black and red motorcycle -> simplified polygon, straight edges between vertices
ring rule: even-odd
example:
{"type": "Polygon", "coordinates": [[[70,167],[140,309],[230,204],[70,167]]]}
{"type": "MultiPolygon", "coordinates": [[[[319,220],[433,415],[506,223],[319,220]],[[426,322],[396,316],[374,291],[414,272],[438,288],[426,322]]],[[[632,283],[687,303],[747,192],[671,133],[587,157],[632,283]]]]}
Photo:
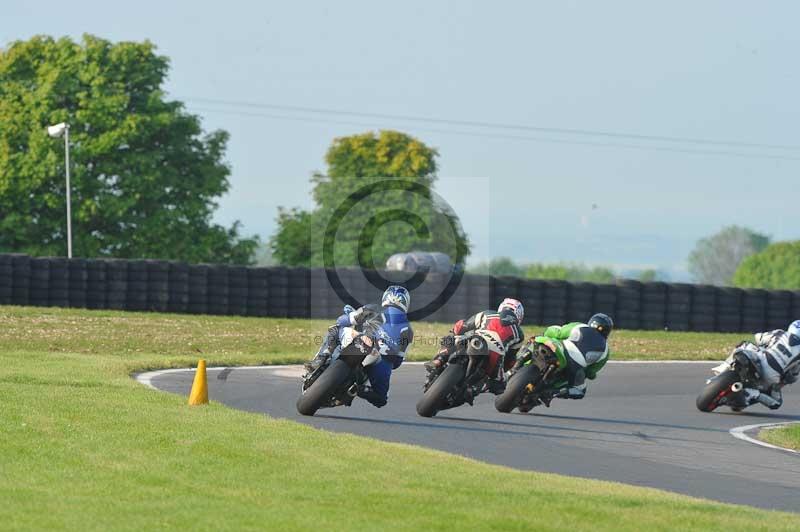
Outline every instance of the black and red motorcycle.
{"type": "Polygon", "coordinates": [[[423,417],[431,417],[444,410],[460,406],[466,403],[472,405],[474,397],[486,390],[487,383],[496,367],[503,359],[505,348],[496,332],[488,330],[478,330],[453,337],[456,348],[455,352],[450,356],[445,366],[440,372],[430,375],[423,386],[423,394],[416,406],[417,413],[423,417]]]}

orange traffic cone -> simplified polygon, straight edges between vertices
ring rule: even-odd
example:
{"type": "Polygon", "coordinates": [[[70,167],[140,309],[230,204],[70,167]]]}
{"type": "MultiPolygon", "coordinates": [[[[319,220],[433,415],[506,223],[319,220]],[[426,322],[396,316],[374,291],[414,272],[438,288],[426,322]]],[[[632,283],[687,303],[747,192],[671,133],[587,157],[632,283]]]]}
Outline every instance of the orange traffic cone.
{"type": "Polygon", "coordinates": [[[202,358],[198,363],[196,372],[193,383],[188,402],[189,405],[200,405],[208,403],[208,391],[206,369],[206,362],[202,358]]]}

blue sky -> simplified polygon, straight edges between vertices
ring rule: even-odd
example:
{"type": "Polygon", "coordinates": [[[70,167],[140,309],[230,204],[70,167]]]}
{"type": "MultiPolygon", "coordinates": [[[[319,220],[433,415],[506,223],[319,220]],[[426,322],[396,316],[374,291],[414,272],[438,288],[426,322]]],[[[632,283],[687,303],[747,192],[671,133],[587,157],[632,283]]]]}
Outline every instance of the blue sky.
{"type": "Polygon", "coordinates": [[[323,154],[334,137],[380,128],[395,128],[419,137],[440,151],[440,194],[453,204],[475,244],[473,261],[504,254],[520,260],[566,260],[626,267],[651,266],[670,271],[679,279],[695,240],[735,222],[783,239],[800,239],[795,193],[800,162],[800,150],[684,143],[455,125],[222,105],[209,99],[503,124],[780,145],[800,146],[800,71],[797,67],[799,4],[791,2],[421,2],[171,2],[17,1],[5,2],[0,23],[0,44],[38,34],[81,36],[84,31],[114,40],[152,40],[172,60],[168,92],[202,117],[206,129],[224,128],[232,134],[227,158],[232,167],[232,191],[222,199],[217,217],[222,224],[241,219],[245,232],[268,237],[274,230],[277,205],[310,207],[310,172],[323,169],[323,154]],[[638,145],[645,150],[607,144],[638,145]]]}

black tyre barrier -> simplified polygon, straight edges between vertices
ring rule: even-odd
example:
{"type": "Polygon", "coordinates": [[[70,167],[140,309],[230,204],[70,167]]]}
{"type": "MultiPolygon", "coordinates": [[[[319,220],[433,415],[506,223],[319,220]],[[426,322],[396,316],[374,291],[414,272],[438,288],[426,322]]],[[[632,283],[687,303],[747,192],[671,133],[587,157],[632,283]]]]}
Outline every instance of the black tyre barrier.
{"type": "Polygon", "coordinates": [[[196,265],[189,265],[188,272],[188,302],[187,311],[192,314],[204,314],[208,312],[208,278],[209,266],[204,264],[198,264],[196,265]]]}
{"type": "MultiPolygon", "coordinates": [[[[446,274],[437,273],[435,274],[428,274],[423,285],[429,287],[431,297],[427,301],[435,301],[439,307],[436,311],[429,315],[426,319],[430,321],[449,323],[453,323],[461,319],[460,313],[453,312],[449,305],[454,291],[447,293],[450,276],[446,274]]],[[[464,305],[461,305],[460,311],[464,311],[464,305]]],[[[452,286],[453,290],[458,287],[452,286]]]]}
{"type": "Polygon", "coordinates": [[[715,318],[717,305],[717,287],[709,285],[692,285],[691,298],[690,326],[691,330],[700,331],[714,331],[716,326],[716,322],[715,318]]]}
{"type": "Polygon", "coordinates": [[[742,331],[742,302],[744,293],[742,289],[730,287],[720,287],[717,291],[717,306],[716,327],[719,332],[738,332],[742,331]]]}
{"type": "Polygon", "coordinates": [[[182,262],[170,262],[168,270],[168,291],[167,312],[183,313],[188,311],[189,299],[189,264],[182,262]]]}
{"type": "Polygon", "coordinates": [[[242,266],[228,266],[228,308],[227,313],[230,315],[247,315],[247,293],[248,287],[247,268],[242,266]]]}
{"type": "Polygon", "coordinates": [[[566,321],[568,290],[569,284],[565,281],[549,280],[543,282],[543,294],[542,325],[547,326],[555,324],[562,324],[566,321]]]}
{"type": "Polygon", "coordinates": [[[614,318],[616,309],[617,295],[617,286],[610,284],[597,284],[595,289],[594,302],[592,313],[604,313],[614,318]]]}
{"type": "Polygon", "coordinates": [[[491,298],[494,306],[498,305],[503,299],[508,298],[521,299],[520,284],[520,279],[515,277],[505,276],[493,277],[491,298]]]}
{"type": "MultiPolygon", "coordinates": [[[[0,254],[0,304],[66,306],[79,307],[266,316],[314,317],[332,321],[339,315],[344,304],[354,302],[340,300],[341,286],[332,287],[325,270],[301,268],[250,268],[220,265],[199,265],[153,260],[34,258],[21,254],[0,254]]],[[[784,327],[800,316],[800,291],[770,291],[674,283],[670,284],[621,281],[612,285],[466,275],[459,286],[447,288],[446,275],[427,275],[421,285],[412,286],[412,309],[428,300],[448,301],[427,319],[451,323],[481,310],[494,309],[503,297],[517,297],[526,307],[526,324],[547,325],[573,320],[585,321],[593,312],[604,312],[612,316],[619,327],[628,328],[738,332],[751,332],[784,327]]],[[[339,277],[358,303],[378,303],[382,288],[374,286],[359,269],[338,269],[339,277]]],[[[403,272],[376,272],[388,283],[403,285],[412,276],[403,272]]]]}
{"type": "Polygon", "coordinates": [[[13,284],[12,289],[12,304],[17,305],[29,305],[30,276],[31,274],[30,257],[26,255],[12,254],[12,280],[13,284]]]}
{"type": "Polygon", "coordinates": [[[106,261],[106,281],[107,285],[106,298],[106,304],[109,309],[121,310],[126,308],[126,304],[128,288],[128,261],[117,259],[110,259],[106,261]]]}
{"type": "Polygon", "coordinates": [[[747,332],[756,332],[766,330],[766,321],[767,291],[759,289],[745,289],[743,294],[742,303],[742,319],[741,328],[747,332]]]}
{"type": "Polygon", "coordinates": [[[107,288],[106,262],[98,259],[87,259],[86,264],[87,277],[86,286],[86,307],[90,309],[105,309],[107,304],[106,296],[107,288]]]}
{"type": "Polygon", "coordinates": [[[228,280],[228,267],[223,265],[208,265],[208,297],[207,310],[209,314],[214,314],[223,315],[228,314],[229,303],[228,294],[229,287],[228,280]]]}
{"type": "Polygon", "coordinates": [[[490,308],[494,304],[495,306],[500,303],[493,301],[492,286],[493,281],[491,277],[486,275],[470,275],[465,277],[465,281],[461,284],[466,284],[468,297],[470,302],[470,308],[467,312],[464,318],[473,313],[490,308]]]}
{"type": "Polygon", "coordinates": [[[573,283],[569,288],[567,312],[566,321],[571,322],[573,321],[586,322],[595,311],[594,296],[596,284],[583,282],[573,283]]]}
{"type": "MultiPolygon", "coordinates": [[[[521,279],[519,283],[519,299],[524,304],[525,314],[524,325],[541,325],[544,308],[544,286],[542,281],[538,280],[521,279]]],[[[465,278],[464,284],[470,283],[469,278],[465,278]]]]}
{"type": "Polygon", "coordinates": [[[252,316],[263,317],[268,315],[268,296],[269,270],[265,268],[249,268],[247,275],[247,315],[252,316]]]}
{"type": "Polygon", "coordinates": [[[33,306],[48,306],[49,302],[49,293],[50,287],[49,283],[50,273],[50,259],[45,257],[37,257],[30,260],[30,275],[29,304],[33,306]]]}
{"type": "Polygon", "coordinates": [[[691,290],[691,285],[679,283],[667,284],[665,311],[665,329],[675,331],[686,331],[690,330],[691,290]]]}
{"type": "Polygon", "coordinates": [[[795,320],[800,319],[800,292],[792,292],[792,307],[789,318],[790,322],[795,320]]]}
{"type": "Polygon", "coordinates": [[[615,326],[627,329],[641,329],[641,301],[642,283],[634,280],[624,280],[617,283],[617,293],[616,312],[612,316],[615,321],[615,326]]]}
{"type": "Polygon", "coordinates": [[[766,322],[766,330],[771,330],[780,329],[785,330],[793,319],[787,321],[786,317],[791,316],[792,310],[792,292],[788,291],[767,291],[766,322]]]}
{"type": "Polygon", "coordinates": [[[276,317],[288,317],[289,294],[288,287],[288,270],[284,267],[278,267],[270,269],[268,281],[268,315],[276,317]]]}
{"type": "Polygon", "coordinates": [[[148,309],[148,304],[147,260],[132,260],[128,261],[127,278],[127,287],[124,300],[125,310],[138,311],[144,311],[148,309]]]}
{"type": "Polygon", "coordinates": [[[309,269],[304,267],[298,267],[287,270],[288,294],[292,295],[288,297],[287,316],[293,318],[308,318],[310,315],[311,282],[309,269]]]}
{"type": "Polygon", "coordinates": [[[147,277],[146,288],[146,310],[162,312],[166,312],[168,308],[169,294],[169,263],[166,261],[152,260],[146,260],[146,273],[147,277]]]}
{"type": "Polygon", "coordinates": [[[7,305],[12,303],[13,285],[13,274],[12,257],[9,255],[0,255],[0,305],[7,305]]]}
{"type": "Polygon", "coordinates": [[[87,260],[78,258],[67,261],[67,277],[68,297],[67,306],[77,308],[85,308],[87,305],[87,283],[88,279],[87,260]]]}

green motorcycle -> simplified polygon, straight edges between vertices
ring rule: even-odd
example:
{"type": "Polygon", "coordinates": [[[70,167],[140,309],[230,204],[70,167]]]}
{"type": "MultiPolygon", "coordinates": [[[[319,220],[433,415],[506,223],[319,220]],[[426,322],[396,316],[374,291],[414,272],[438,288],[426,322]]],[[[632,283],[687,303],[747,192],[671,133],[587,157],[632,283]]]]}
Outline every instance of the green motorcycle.
{"type": "Polygon", "coordinates": [[[495,407],[499,412],[508,413],[518,407],[520,412],[527,412],[536,406],[543,404],[548,407],[555,393],[568,385],[567,371],[568,363],[567,355],[562,341],[544,336],[537,336],[522,349],[517,356],[517,362],[509,377],[505,391],[495,398],[495,407]]]}

